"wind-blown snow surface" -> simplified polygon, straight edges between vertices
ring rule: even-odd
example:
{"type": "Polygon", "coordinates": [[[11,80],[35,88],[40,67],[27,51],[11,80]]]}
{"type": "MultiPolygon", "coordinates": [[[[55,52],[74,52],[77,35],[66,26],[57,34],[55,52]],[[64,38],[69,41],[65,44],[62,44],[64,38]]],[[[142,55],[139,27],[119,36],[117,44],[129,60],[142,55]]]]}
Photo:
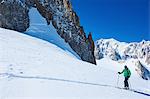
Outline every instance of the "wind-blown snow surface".
{"type": "MultiPolygon", "coordinates": [[[[122,70],[125,63],[123,64],[107,59],[106,58],[101,60],[97,61],[97,66],[84,62],[78,59],[71,54],[64,50],[51,43],[32,37],[26,35],[18,32],[13,31],[0,28],[0,99],[118,99],[122,98],[127,99],[147,99],[150,97],[144,95],[121,89],[116,89],[118,76],[117,72],[122,70]]],[[[127,64],[131,70],[132,74],[130,79],[130,83],[132,88],[146,93],[150,93],[150,82],[142,79],[136,74],[132,65],[132,61],[128,61],[127,64]]],[[[121,75],[119,79],[118,87],[123,87],[123,76],[121,75]]]]}

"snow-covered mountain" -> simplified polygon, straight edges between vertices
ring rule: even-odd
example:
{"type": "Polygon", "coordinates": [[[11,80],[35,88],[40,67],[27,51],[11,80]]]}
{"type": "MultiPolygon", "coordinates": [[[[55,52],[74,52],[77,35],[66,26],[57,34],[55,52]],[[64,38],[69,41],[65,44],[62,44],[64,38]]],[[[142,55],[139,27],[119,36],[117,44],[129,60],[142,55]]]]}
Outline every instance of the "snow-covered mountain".
{"type": "Polygon", "coordinates": [[[101,60],[97,60],[97,66],[91,64],[80,60],[71,53],[51,43],[17,32],[0,28],[0,99],[59,99],[100,99],[98,98],[105,99],[120,99],[120,97],[127,99],[149,99],[150,91],[150,80],[146,81],[140,78],[140,76],[136,74],[134,63],[130,60],[124,63],[119,63],[111,60],[107,58],[101,60]],[[119,77],[117,73],[123,69],[125,64],[128,65],[132,73],[130,80],[130,85],[132,89],[136,90],[136,92],[117,88],[119,87],[123,87],[123,83],[124,79],[123,75],[119,77]]]}
{"type": "Polygon", "coordinates": [[[142,60],[142,59],[148,64],[150,64],[150,41],[145,41],[143,40],[142,42],[136,43],[138,42],[128,43],[116,41],[115,39],[101,39],[97,41],[96,42],[95,55],[97,59],[100,59],[107,56],[113,60],[126,60],[131,58],[138,59],[142,60]]]}
{"type": "Polygon", "coordinates": [[[149,76],[147,77],[145,77],[145,72],[147,72],[147,71],[146,67],[145,69],[141,68],[145,66],[148,68],[150,68],[150,41],[144,41],[144,40],[138,43],[136,42],[130,43],[120,42],[114,39],[101,39],[97,41],[96,42],[95,47],[96,45],[95,52],[95,56],[97,59],[101,59],[105,57],[107,57],[113,60],[118,61],[127,61],[129,59],[133,59],[138,60],[136,64],[140,65],[140,67],[138,66],[141,72],[142,77],[145,78],[150,79],[150,72],[147,73],[146,74],[147,75],[149,76]]]}

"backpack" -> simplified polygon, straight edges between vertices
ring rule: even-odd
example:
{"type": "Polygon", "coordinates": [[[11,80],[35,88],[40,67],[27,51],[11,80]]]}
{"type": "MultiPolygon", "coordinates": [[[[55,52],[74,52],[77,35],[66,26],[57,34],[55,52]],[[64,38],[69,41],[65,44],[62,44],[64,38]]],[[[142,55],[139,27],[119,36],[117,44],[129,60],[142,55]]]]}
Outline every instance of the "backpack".
{"type": "Polygon", "coordinates": [[[131,73],[129,69],[127,71],[129,78],[131,75],[131,73]]]}

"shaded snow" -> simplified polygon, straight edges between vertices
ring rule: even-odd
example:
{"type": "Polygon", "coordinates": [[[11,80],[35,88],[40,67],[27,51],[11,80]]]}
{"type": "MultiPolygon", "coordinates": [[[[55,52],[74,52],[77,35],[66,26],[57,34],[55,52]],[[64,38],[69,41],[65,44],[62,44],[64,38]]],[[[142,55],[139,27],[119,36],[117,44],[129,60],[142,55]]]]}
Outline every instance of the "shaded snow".
{"type": "Polygon", "coordinates": [[[69,53],[73,53],[70,55],[74,54],[72,55],[75,56],[79,59],[80,59],[78,55],[73,51],[69,45],[70,44],[68,44],[60,37],[56,31],[57,30],[53,27],[52,23],[49,25],[47,25],[47,23],[45,19],[40,15],[36,8],[33,8],[29,10],[30,23],[30,27],[28,29],[25,33],[26,34],[33,36],[37,38],[39,38],[47,41],[54,44],[59,47],[68,52],[69,53]]]}

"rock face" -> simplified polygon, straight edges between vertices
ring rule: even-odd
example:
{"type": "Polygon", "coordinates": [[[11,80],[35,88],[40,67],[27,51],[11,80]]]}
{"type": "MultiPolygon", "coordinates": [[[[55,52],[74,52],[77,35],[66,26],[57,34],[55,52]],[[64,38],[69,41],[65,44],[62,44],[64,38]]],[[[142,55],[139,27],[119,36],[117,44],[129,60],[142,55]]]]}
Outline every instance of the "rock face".
{"type": "Polygon", "coordinates": [[[138,61],[134,64],[137,66],[136,72],[137,70],[137,72],[142,78],[146,80],[150,80],[150,71],[149,73],[148,69],[145,68],[140,61],[138,61]]]}
{"type": "Polygon", "coordinates": [[[51,21],[57,32],[71,47],[81,58],[83,60],[91,63],[96,64],[96,63],[94,55],[94,48],[95,48],[91,33],[89,34],[88,39],[86,36],[84,30],[82,26],[80,26],[79,18],[75,12],[72,8],[72,6],[69,0],[2,0],[4,1],[1,0],[0,7],[0,27],[2,27],[19,31],[23,32],[24,31],[29,27],[29,22],[28,9],[32,7],[36,7],[40,14],[46,19],[48,25],[51,21]]]}
{"type": "Polygon", "coordinates": [[[23,3],[29,7],[29,8],[34,7],[35,7],[35,5],[34,0],[19,0],[23,2],[21,3],[23,3]]]}
{"type": "Polygon", "coordinates": [[[51,20],[54,27],[55,27],[59,35],[67,42],[68,42],[72,49],[80,56],[82,60],[87,61],[91,63],[96,64],[95,58],[94,55],[94,42],[93,42],[91,34],[90,33],[87,39],[86,36],[82,26],[80,26],[79,19],[79,18],[75,12],[74,10],[73,12],[72,6],[69,0],[34,0],[36,5],[36,7],[43,17],[47,20],[47,24],[50,24],[51,20]]]}
{"type": "Polygon", "coordinates": [[[29,11],[27,7],[23,3],[18,0],[0,0],[0,27],[14,30],[21,32],[25,31],[29,26],[29,18],[28,13],[29,11]]]}

